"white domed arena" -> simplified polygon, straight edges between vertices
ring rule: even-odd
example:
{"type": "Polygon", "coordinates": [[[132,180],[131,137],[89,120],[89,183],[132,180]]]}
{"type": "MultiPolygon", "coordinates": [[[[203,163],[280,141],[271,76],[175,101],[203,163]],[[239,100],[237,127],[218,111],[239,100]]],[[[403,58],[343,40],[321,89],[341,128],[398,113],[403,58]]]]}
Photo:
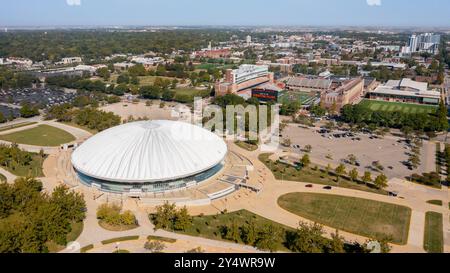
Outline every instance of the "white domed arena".
{"type": "Polygon", "coordinates": [[[75,149],[72,155],[71,162],[81,182],[86,185],[98,188],[103,191],[117,193],[140,192],[144,193],[161,192],[179,189],[195,185],[207,180],[216,174],[223,168],[225,158],[227,154],[227,145],[220,137],[205,129],[183,122],[160,120],[162,121],[145,121],[129,123],[106,130],[94,136],[75,149]]]}

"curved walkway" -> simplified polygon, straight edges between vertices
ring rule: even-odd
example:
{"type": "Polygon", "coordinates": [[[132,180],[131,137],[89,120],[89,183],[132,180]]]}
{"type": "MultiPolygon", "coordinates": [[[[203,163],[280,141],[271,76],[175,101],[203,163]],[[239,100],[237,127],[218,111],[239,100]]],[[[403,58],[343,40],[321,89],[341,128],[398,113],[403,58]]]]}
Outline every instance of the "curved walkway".
{"type": "Polygon", "coordinates": [[[6,178],[8,183],[11,183],[15,181],[17,177],[17,176],[9,172],[1,167],[0,168],[0,174],[4,175],[6,178]]]}

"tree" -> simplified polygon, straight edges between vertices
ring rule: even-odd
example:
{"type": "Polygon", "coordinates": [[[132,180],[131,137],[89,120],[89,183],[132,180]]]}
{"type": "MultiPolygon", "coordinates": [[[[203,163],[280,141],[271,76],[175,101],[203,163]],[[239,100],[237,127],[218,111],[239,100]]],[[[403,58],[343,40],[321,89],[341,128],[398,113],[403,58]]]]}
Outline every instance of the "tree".
{"type": "Polygon", "coordinates": [[[387,177],[383,174],[381,174],[377,176],[374,182],[375,186],[380,189],[383,189],[387,187],[388,185],[387,177]]]}
{"type": "Polygon", "coordinates": [[[347,159],[348,161],[351,165],[355,165],[357,161],[357,157],[353,154],[349,154],[351,155],[348,155],[347,159]]]}
{"type": "Polygon", "coordinates": [[[282,233],[281,229],[271,224],[267,224],[263,226],[263,228],[258,232],[258,236],[255,244],[257,248],[263,250],[267,250],[271,252],[275,252],[276,251],[278,247],[277,247],[280,242],[282,233]]]}
{"type": "Polygon", "coordinates": [[[447,119],[448,114],[448,110],[446,106],[445,105],[443,100],[441,100],[437,111],[438,121],[438,126],[439,131],[443,131],[446,132],[449,130],[448,117],[447,119]]]}
{"type": "Polygon", "coordinates": [[[323,236],[324,233],[323,228],[320,224],[315,223],[313,224],[309,224],[305,222],[300,222],[298,228],[294,233],[290,233],[287,237],[287,246],[291,251],[301,253],[324,253],[327,244],[327,240],[323,236]]]}
{"type": "Polygon", "coordinates": [[[186,206],[176,212],[174,219],[174,225],[173,225],[175,230],[179,230],[184,231],[192,224],[192,219],[188,212],[186,206]]]}
{"type": "Polygon", "coordinates": [[[253,245],[257,239],[258,232],[256,224],[253,220],[250,220],[249,222],[245,224],[242,228],[242,238],[244,243],[249,245],[253,245]]]}
{"type": "Polygon", "coordinates": [[[363,176],[362,179],[362,181],[366,184],[370,183],[372,182],[371,173],[372,172],[366,171],[363,176]]]}
{"type": "Polygon", "coordinates": [[[96,73],[97,73],[97,75],[101,77],[106,81],[108,81],[110,78],[110,74],[111,76],[109,69],[106,67],[102,67],[104,68],[99,68],[96,73]]]}
{"type": "Polygon", "coordinates": [[[239,242],[240,236],[239,227],[236,221],[234,220],[231,224],[224,227],[224,238],[231,241],[238,242],[239,242]]]}
{"type": "Polygon", "coordinates": [[[352,182],[356,181],[358,178],[359,174],[357,169],[355,168],[353,169],[349,172],[349,175],[352,182]]]}
{"type": "Polygon", "coordinates": [[[161,253],[166,247],[164,243],[158,240],[150,240],[152,241],[147,241],[144,246],[144,248],[148,250],[152,253],[161,253]]]}
{"type": "Polygon", "coordinates": [[[37,116],[39,115],[39,111],[37,107],[32,107],[28,104],[26,103],[24,104],[23,104],[20,110],[20,114],[22,118],[28,118],[32,117],[37,116]]]}
{"type": "Polygon", "coordinates": [[[165,204],[156,208],[156,212],[152,217],[153,223],[155,226],[155,230],[160,229],[171,229],[172,227],[172,221],[176,214],[176,208],[175,204],[169,204],[167,201],[165,204]]]}
{"type": "Polygon", "coordinates": [[[308,144],[308,146],[307,144],[304,148],[304,151],[307,153],[311,153],[312,151],[312,146],[308,144]]]}
{"type": "Polygon", "coordinates": [[[168,89],[165,89],[162,94],[162,99],[166,101],[172,101],[174,98],[176,93],[175,92],[168,89]]]}
{"type": "Polygon", "coordinates": [[[346,169],[345,165],[341,164],[335,169],[335,170],[337,177],[337,183],[339,183],[340,176],[345,175],[346,171],[346,169]]]}
{"type": "Polygon", "coordinates": [[[345,247],[344,238],[340,236],[339,237],[339,232],[337,229],[336,232],[331,234],[331,239],[328,245],[327,249],[327,253],[345,253],[345,247]]]}
{"type": "Polygon", "coordinates": [[[326,174],[329,175],[330,175],[330,172],[332,168],[330,164],[329,163],[326,167],[326,174]]]}
{"type": "Polygon", "coordinates": [[[310,158],[308,154],[306,154],[302,157],[301,162],[302,166],[306,168],[310,165],[311,161],[310,162],[310,158]]]}

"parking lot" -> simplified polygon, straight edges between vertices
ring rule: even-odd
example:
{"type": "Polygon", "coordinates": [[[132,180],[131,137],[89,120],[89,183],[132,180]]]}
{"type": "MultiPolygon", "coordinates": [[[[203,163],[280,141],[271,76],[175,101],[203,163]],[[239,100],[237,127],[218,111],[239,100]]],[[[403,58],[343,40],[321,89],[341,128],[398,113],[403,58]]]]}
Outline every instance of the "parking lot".
{"type": "Polygon", "coordinates": [[[19,109],[10,107],[4,105],[0,105],[0,113],[2,113],[4,118],[9,119],[10,119],[12,115],[12,117],[15,118],[19,117],[20,115],[19,109]]]}
{"type": "Polygon", "coordinates": [[[47,108],[52,106],[70,102],[77,96],[73,93],[67,93],[61,90],[54,89],[48,88],[20,88],[22,89],[0,90],[0,103],[4,103],[19,106],[25,103],[36,105],[40,108],[47,108]]]}
{"type": "Polygon", "coordinates": [[[304,153],[305,146],[311,145],[312,149],[311,156],[312,161],[318,164],[325,166],[329,164],[336,166],[341,163],[346,164],[347,171],[356,167],[361,174],[365,171],[376,171],[373,167],[373,162],[378,161],[383,168],[382,172],[390,178],[396,177],[403,178],[411,174],[427,172],[435,170],[434,155],[435,151],[434,144],[424,142],[421,159],[422,163],[420,167],[416,170],[410,170],[404,164],[408,159],[408,153],[410,149],[405,142],[399,142],[399,139],[391,136],[382,138],[375,138],[369,135],[363,134],[353,134],[335,131],[329,133],[321,132],[317,129],[309,129],[301,128],[297,125],[289,125],[283,132],[283,138],[290,138],[292,146],[289,148],[292,152],[299,153],[304,153]],[[354,155],[354,161],[351,165],[349,161],[349,155],[354,155]]]}

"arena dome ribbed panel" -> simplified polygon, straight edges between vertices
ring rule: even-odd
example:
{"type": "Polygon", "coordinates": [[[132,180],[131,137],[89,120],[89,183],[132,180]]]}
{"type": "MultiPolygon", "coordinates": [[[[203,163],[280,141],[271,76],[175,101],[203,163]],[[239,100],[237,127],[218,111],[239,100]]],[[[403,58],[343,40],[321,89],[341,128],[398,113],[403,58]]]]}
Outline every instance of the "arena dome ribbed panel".
{"type": "Polygon", "coordinates": [[[223,161],[227,153],[227,147],[223,139],[205,129],[188,123],[163,120],[165,121],[145,121],[129,123],[105,130],[89,139],[77,148],[72,155],[72,164],[76,170],[88,176],[107,181],[137,183],[168,181],[189,177],[203,172],[212,168],[223,161]]]}

